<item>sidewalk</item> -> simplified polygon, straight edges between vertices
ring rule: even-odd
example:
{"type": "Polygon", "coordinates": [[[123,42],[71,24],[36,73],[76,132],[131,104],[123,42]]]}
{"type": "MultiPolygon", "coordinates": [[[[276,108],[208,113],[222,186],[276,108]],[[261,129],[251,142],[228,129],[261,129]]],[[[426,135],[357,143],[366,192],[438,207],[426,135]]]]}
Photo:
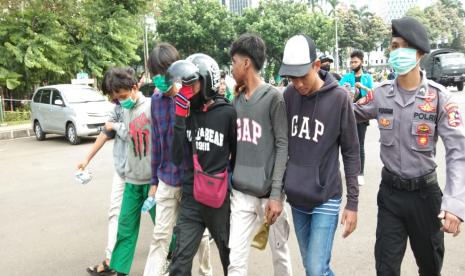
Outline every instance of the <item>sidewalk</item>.
{"type": "Polygon", "coordinates": [[[20,125],[4,126],[0,126],[0,140],[6,140],[20,138],[34,136],[34,132],[31,124],[22,124],[20,125]]]}

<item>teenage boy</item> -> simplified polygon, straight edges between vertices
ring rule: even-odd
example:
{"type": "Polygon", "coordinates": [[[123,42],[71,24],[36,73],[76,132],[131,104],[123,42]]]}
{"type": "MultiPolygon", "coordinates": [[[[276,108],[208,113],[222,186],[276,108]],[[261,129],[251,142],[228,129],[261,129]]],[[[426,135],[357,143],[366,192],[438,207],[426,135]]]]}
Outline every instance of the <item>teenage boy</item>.
{"type": "Polygon", "coordinates": [[[289,146],[289,157],[284,184],[284,189],[291,206],[295,230],[306,275],[334,275],[330,268],[331,251],[338,220],[340,206],[342,202],[342,184],[339,165],[339,147],[343,158],[347,190],[347,203],[342,215],[341,224],[346,225],[343,234],[344,239],[354,231],[357,221],[358,189],[357,177],[360,168],[359,149],[355,119],[352,106],[352,100],[331,73],[320,69],[321,61],[316,58],[316,47],[312,39],[305,35],[296,35],[289,39],[285,46],[282,65],[279,72],[280,75],[289,77],[291,82],[284,94],[287,111],[289,146]]]}
{"type": "Polygon", "coordinates": [[[273,258],[274,274],[279,276],[292,275],[292,270],[287,242],[289,234],[289,225],[286,214],[283,208],[283,176],[287,160],[287,124],[284,100],[282,94],[274,87],[263,82],[259,75],[265,61],[266,49],[264,42],[259,36],[252,34],[243,34],[231,45],[230,54],[232,61],[232,73],[238,87],[242,87],[233,101],[237,114],[237,152],[236,163],[232,179],[231,216],[231,233],[229,245],[231,249],[230,262],[228,272],[230,276],[247,275],[247,269],[251,238],[256,221],[261,222],[265,221],[270,227],[269,241],[273,258]]]}
{"type": "MultiPolygon", "coordinates": [[[[354,97],[354,102],[358,101],[361,98],[366,96],[369,91],[373,88],[373,80],[372,75],[368,73],[363,70],[364,53],[359,50],[355,50],[350,54],[351,59],[350,63],[352,71],[343,76],[343,77],[339,82],[340,85],[345,85],[350,86],[350,88],[354,97]]],[[[357,124],[357,129],[359,145],[360,149],[361,169],[358,178],[358,182],[360,186],[365,184],[364,174],[365,154],[364,144],[366,131],[369,124],[368,122],[361,122],[357,124]]]]}
{"type": "MultiPolygon", "coordinates": [[[[173,229],[178,215],[181,196],[181,181],[183,168],[177,166],[172,163],[171,155],[175,120],[175,96],[177,92],[177,87],[166,75],[170,65],[179,59],[179,54],[175,47],[167,43],[159,43],[151,52],[148,61],[148,65],[156,90],[151,98],[152,132],[152,180],[150,184],[154,185],[156,208],[156,223],[154,227],[152,241],[144,272],[145,276],[158,276],[166,271],[168,267],[164,267],[166,258],[171,258],[171,252],[175,245],[170,246],[172,239],[173,229]]],[[[201,275],[212,275],[209,253],[208,235],[202,241],[201,251],[199,256],[201,275]]]]}
{"type": "MultiPolygon", "coordinates": [[[[123,115],[122,109],[117,100],[114,100],[115,104],[114,108],[109,115],[109,120],[100,134],[99,134],[88,155],[82,162],[78,164],[78,169],[84,170],[93,158],[108,140],[114,138],[113,152],[114,166],[115,170],[113,177],[110,201],[110,206],[108,216],[108,237],[104,261],[100,264],[87,268],[87,272],[92,275],[106,275],[114,273],[109,267],[112,252],[116,241],[118,222],[125,183],[124,177],[125,173],[124,169],[126,160],[127,150],[127,145],[126,140],[127,132],[122,121],[123,115]],[[118,125],[118,131],[108,130],[118,125]]],[[[109,70],[104,76],[102,83],[102,90],[105,95],[110,95],[113,99],[113,93],[108,89],[109,70]]]]}
{"type": "MultiPolygon", "coordinates": [[[[117,240],[111,258],[110,267],[116,271],[119,275],[128,275],[132,263],[136,244],[139,232],[141,211],[142,206],[149,194],[154,192],[150,185],[151,179],[151,119],[150,100],[146,98],[138,90],[138,83],[135,77],[134,72],[131,68],[112,68],[109,73],[109,89],[115,94],[115,98],[118,99],[123,109],[123,125],[114,125],[109,128],[118,132],[124,126],[127,131],[127,157],[125,167],[125,186],[118,226],[117,240]]],[[[149,211],[153,222],[155,218],[154,207],[149,211]]]]}
{"type": "MultiPolygon", "coordinates": [[[[176,118],[173,145],[173,161],[176,165],[180,165],[184,162],[187,166],[182,181],[182,196],[178,220],[174,230],[176,237],[176,246],[170,268],[170,275],[175,276],[191,275],[192,261],[201,241],[205,228],[209,230],[217,245],[223,267],[224,275],[227,275],[227,269],[229,262],[229,250],[228,246],[229,234],[230,200],[228,191],[222,203],[220,201],[218,209],[207,205],[195,196],[194,187],[199,182],[194,183],[194,155],[198,157],[198,163],[204,172],[213,175],[224,172],[231,162],[233,166],[236,146],[236,113],[233,107],[223,97],[217,96],[220,77],[220,72],[217,63],[209,56],[202,54],[194,54],[185,61],[178,61],[170,66],[178,68],[173,71],[183,72],[183,85],[176,97],[176,118]]],[[[222,184],[227,186],[227,181],[222,184]]]]}

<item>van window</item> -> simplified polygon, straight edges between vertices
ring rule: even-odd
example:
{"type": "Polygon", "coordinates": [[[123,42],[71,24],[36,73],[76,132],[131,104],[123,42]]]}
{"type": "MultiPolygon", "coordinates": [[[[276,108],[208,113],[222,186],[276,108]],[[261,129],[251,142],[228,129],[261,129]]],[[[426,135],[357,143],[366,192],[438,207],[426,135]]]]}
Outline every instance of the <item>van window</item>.
{"type": "Polygon", "coordinates": [[[61,98],[60,92],[56,90],[52,90],[52,102],[51,100],[52,105],[55,105],[55,100],[62,100],[63,102],[62,96],[61,98]]]}
{"type": "Polygon", "coordinates": [[[43,90],[42,93],[41,100],[40,102],[44,104],[50,104],[51,91],[49,90],[43,90]]]}
{"type": "Polygon", "coordinates": [[[86,86],[74,86],[72,87],[62,88],[61,91],[62,92],[64,97],[66,98],[68,103],[80,103],[95,102],[106,101],[105,97],[94,89],[90,87],[86,86]]]}
{"type": "Polygon", "coordinates": [[[42,90],[39,91],[34,95],[33,102],[38,103],[40,102],[41,94],[42,94],[42,90]]]}

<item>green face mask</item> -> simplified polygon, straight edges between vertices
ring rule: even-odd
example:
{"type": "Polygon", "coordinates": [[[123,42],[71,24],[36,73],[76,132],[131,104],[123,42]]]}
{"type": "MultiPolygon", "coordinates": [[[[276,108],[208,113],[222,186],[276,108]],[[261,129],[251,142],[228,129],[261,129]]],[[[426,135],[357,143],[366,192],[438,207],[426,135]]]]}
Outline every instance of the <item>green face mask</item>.
{"type": "Polygon", "coordinates": [[[396,72],[396,73],[400,75],[404,75],[408,73],[416,67],[419,61],[416,60],[416,58],[417,50],[412,48],[398,48],[390,53],[389,62],[389,63],[396,72]]]}
{"type": "Polygon", "coordinates": [[[161,93],[163,94],[167,92],[171,89],[172,85],[172,81],[170,80],[166,80],[165,76],[163,75],[157,74],[159,75],[154,76],[152,80],[153,80],[154,85],[158,88],[161,93]]]}
{"type": "Polygon", "coordinates": [[[126,99],[121,101],[120,99],[120,103],[121,107],[125,108],[126,109],[131,109],[135,106],[136,102],[135,100],[134,100],[130,97],[129,97],[126,99]]]}

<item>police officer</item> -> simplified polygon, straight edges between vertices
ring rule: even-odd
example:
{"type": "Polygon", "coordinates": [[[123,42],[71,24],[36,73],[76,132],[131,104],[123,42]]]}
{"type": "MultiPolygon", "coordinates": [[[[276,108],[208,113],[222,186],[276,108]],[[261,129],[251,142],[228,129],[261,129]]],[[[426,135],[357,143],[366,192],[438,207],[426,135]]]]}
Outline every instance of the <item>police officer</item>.
{"type": "Polygon", "coordinates": [[[354,111],[358,121],[377,119],[380,133],[381,157],[384,166],[377,200],[378,206],[378,216],[375,251],[377,275],[400,275],[400,267],[405,251],[408,237],[421,275],[440,275],[444,253],[444,232],[457,236],[460,232],[460,226],[465,216],[465,129],[462,122],[458,105],[454,102],[446,88],[426,78],[425,73],[420,70],[419,62],[424,54],[430,52],[430,48],[425,27],[413,18],[406,17],[392,21],[392,36],[390,44],[390,63],[398,75],[396,79],[383,82],[376,90],[354,104],[354,111]],[[447,177],[443,195],[438,185],[434,162],[435,148],[438,136],[442,138],[446,151],[447,177]]]}

